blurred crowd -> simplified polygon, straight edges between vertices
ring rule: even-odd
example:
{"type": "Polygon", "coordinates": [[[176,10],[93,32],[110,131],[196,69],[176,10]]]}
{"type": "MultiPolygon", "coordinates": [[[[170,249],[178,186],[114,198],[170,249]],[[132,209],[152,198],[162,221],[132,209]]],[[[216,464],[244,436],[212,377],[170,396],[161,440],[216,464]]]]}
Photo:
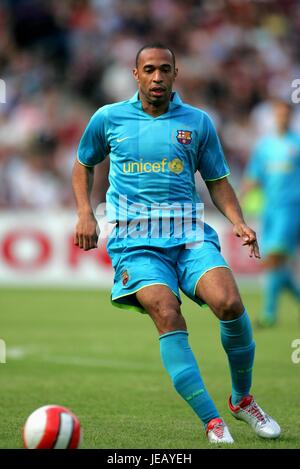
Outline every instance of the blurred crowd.
{"type": "MultiPolygon", "coordinates": [[[[272,127],[271,98],[278,97],[290,100],[293,80],[300,77],[300,2],[295,0],[65,0],[1,0],[0,5],[0,78],[6,82],[6,103],[0,103],[0,208],[47,208],[70,207],[74,205],[70,182],[71,171],[80,137],[91,115],[102,105],[131,97],[136,88],[131,72],[137,50],[144,44],[155,41],[163,42],[175,51],[179,70],[176,88],[184,100],[209,112],[215,120],[232,173],[233,184],[237,187],[255,139],[272,127]]],[[[109,160],[97,168],[94,201],[102,201],[107,187],[106,178],[109,160]]],[[[294,125],[300,131],[299,111],[295,105],[294,125]]]]}

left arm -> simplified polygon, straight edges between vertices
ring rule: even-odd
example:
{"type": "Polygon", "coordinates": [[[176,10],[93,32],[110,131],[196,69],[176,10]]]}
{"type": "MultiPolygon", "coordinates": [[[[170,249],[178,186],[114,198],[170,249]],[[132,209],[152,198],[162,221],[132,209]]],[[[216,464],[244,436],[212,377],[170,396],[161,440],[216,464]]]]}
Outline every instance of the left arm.
{"type": "Polygon", "coordinates": [[[233,233],[237,236],[243,238],[243,245],[249,245],[249,256],[252,257],[260,258],[260,254],[256,234],[245,222],[241,208],[236,195],[232,187],[228,181],[227,177],[226,177],[212,181],[206,181],[206,184],[213,202],[218,209],[233,225],[233,233]]]}

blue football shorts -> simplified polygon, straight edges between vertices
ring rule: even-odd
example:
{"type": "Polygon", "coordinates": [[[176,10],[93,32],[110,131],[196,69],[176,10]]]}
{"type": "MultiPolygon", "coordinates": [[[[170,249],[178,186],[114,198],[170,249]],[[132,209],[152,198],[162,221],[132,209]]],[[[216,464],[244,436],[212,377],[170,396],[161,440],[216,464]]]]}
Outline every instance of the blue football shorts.
{"type": "Polygon", "coordinates": [[[284,253],[290,255],[294,253],[300,242],[300,207],[283,207],[278,208],[274,211],[267,212],[264,214],[262,223],[261,250],[264,256],[274,253],[284,253]]]}
{"type": "Polygon", "coordinates": [[[115,270],[115,274],[111,297],[112,304],[118,307],[130,310],[131,308],[145,314],[145,311],[133,295],[144,287],[157,284],[166,285],[175,295],[181,305],[180,290],[190,298],[201,306],[205,304],[194,294],[199,280],[207,271],[217,267],[230,268],[220,252],[220,246],[218,242],[204,241],[199,248],[187,249],[184,244],[162,247],[142,245],[136,246],[124,246],[116,240],[109,240],[107,250],[115,270]]]}

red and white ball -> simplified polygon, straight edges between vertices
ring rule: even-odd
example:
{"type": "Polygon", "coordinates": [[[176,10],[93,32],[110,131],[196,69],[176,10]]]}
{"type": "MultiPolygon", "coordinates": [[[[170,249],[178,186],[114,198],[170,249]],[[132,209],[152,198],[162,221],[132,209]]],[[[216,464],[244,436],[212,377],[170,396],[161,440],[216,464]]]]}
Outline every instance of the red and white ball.
{"type": "Polygon", "coordinates": [[[46,405],[35,410],[27,419],[22,433],[24,447],[30,449],[74,449],[78,448],[81,441],[81,430],[78,418],[68,409],[64,407],[56,405],[46,405]]]}

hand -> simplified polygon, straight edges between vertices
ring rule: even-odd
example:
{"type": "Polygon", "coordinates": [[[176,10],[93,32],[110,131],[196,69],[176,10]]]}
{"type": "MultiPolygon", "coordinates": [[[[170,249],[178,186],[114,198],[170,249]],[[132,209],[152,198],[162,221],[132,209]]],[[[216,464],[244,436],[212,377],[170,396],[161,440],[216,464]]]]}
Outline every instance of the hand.
{"type": "Polygon", "coordinates": [[[80,215],[75,229],[74,240],[74,244],[80,248],[86,251],[92,249],[97,248],[98,237],[99,233],[99,228],[96,220],[93,214],[86,215],[80,215]]]}
{"type": "Polygon", "coordinates": [[[258,241],[257,243],[256,233],[249,227],[244,223],[238,223],[233,226],[233,232],[237,237],[241,237],[243,240],[243,246],[248,245],[249,247],[249,257],[253,257],[257,258],[261,258],[259,250],[258,241]]]}

